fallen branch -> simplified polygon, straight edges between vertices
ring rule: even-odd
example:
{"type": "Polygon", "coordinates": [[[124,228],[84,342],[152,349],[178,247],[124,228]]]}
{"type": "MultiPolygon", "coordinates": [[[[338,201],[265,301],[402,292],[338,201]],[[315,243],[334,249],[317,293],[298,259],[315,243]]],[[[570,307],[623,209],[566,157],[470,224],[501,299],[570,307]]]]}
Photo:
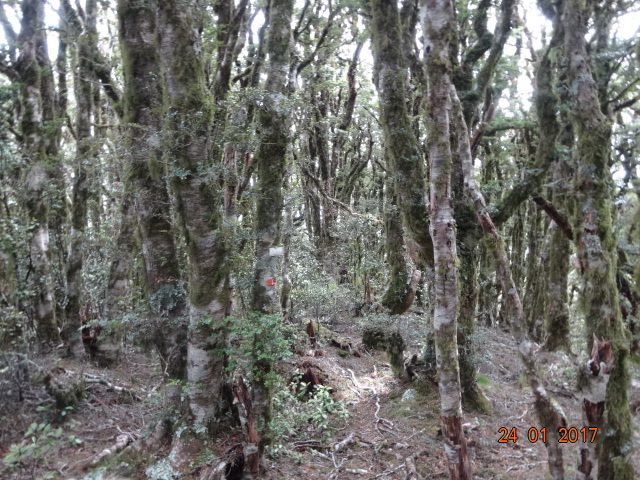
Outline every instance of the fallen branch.
{"type": "Polygon", "coordinates": [[[377,475],[372,478],[375,479],[382,477],[388,476],[392,474],[401,469],[406,468],[405,462],[392,469],[388,470],[386,470],[380,474],[377,475]]]}
{"type": "Polygon", "coordinates": [[[323,445],[321,441],[317,440],[307,440],[305,441],[298,441],[294,442],[294,450],[300,451],[308,449],[313,450],[325,450],[330,448],[329,446],[323,445]]]}
{"type": "Polygon", "coordinates": [[[101,452],[95,456],[88,466],[93,466],[97,465],[100,461],[107,457],[112,456],[120,452],[126,448],[132,441],[131,435],[126,434],[121,434],[116,437],[116,442],[110,447],[105,449],[101,452]]]}
{"type": "Polygon", "coordinates": [[[335,444],[333,448],[334,452],[339,453],[346,449],[349,446],[357,442],[358,442],[359,438],[352,432],[348,437],[341,441],[335,444]]]}
{"type": "Polygon", "coordinates": [[[84,379],[85,383],[95,383],[105,385],[109,389],[120,393],[129,395],[138,402],[142,401],[142,399],[136,392],[131,389],[113,384],[105,379],[92,374],[84,373],[84,379]]]}
{"type": "Polygon", "coordinates": [[[376,409],[375,413],[376,423],[376,427],[380,434],[382,434],[381,430],[386,430],[388,431],[394,429],[394,423],[387,419],[379,416],[379,412],[381,407],[377,393],[376,396],[376,409]],[[377,423],[381,423],[384,428],[380,428],[377,423]]]}

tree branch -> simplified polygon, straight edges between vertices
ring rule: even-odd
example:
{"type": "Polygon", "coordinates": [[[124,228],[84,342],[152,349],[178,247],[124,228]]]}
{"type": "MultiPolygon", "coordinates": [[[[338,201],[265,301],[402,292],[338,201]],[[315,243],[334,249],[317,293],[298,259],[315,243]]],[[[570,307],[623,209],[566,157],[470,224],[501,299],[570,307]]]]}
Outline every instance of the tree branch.
{"type": "Polygon", "coordinates": [[[555,207],[555,206],[543,198],[535,195],[532,199],[537,205],[543,209],[556,224],[564,233],[569,240],[574,241],[574,234],[569,222],[566,217],[559,212],[555,207]]]}
{"type": "MultiPolygon", "coordinates": [[[[357,212],[353,211],[349,206],[342,202],[328,195],[322,185],[321,181],[310,172],[309,169],[302,165],[301,166],[301,170],[307,177],[311,179],[316,186],[321,195],[325,198],[333,203],[340,208],[346,211],[351,215],[355,217],[364,217],[357,212]]],[[[368,215],[368,218],[372,219],[375,223],[382,224],[384,223],[381,220],[374,216],[368,215]]]]}

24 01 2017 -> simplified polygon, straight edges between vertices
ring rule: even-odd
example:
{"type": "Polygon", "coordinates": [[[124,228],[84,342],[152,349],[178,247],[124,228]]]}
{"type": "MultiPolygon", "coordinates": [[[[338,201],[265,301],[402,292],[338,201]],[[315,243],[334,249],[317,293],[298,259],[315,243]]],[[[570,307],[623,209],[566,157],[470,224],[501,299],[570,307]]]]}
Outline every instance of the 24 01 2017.
{"type": "MultiPolygon", "coordinates": [[[[598,427],[567,428],[562,427],[558,429],[558,443],[591,443],[595,442],[598,432],[598,427]]],[[[497,431],[501,435],[497,443],[516,443],[520,438],[517,427],[510,428],[502,427],[497,431]]],[[[535,443],[539,441],[547,442],[548,431],[546,427],[540,428],[530,427],[527,432],[526,439],[531,443],[535,443]]]]}

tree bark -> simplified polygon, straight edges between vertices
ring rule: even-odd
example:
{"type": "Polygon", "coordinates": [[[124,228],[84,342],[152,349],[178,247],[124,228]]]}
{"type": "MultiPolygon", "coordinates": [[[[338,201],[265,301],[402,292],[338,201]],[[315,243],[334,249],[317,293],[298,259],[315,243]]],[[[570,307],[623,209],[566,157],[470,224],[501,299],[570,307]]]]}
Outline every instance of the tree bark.
{"type": "Polygon", "coordinates": [[[189,406],[196,422],[211,429],[225,405],[222,389],[226,359],[227,336],[224,319],[230,312],[229,261],[222,214],[219,207],[223,202],[223,193],[215,168],[222,160],[221,156],[213,156],[211,129],[214,113],[211,97],[206,87],[200,33],[205,13],[204,1],[186,3],[178,0],[165,0],[158,3],[158,46],[164,74],[164,160],[167,164],[170,187],[179,221],[186,243],[189,274],[188,299],[189,327],[187,357],[187,373],[189,384],[189,406]]]}
{"type": "Polygon", "coordinates": [[[80,358],[85,354],[81,331],[82,327],[81,310],[83,306],[82,297],[83,284],[82,271],[84,260],[85,231],[87,220],[87,202],[89,194],[86,165],[93,154],[95,147],[91,132],[91,127],[93,108],[93,93],[92,72],[87,53],[90,43],[97,41],[96,16],[96,0],[87,0],[85,7],[84,29],[77,39],[77,71],[74,77],[74,86],[76,101],[76,152],[72,198],[71,224],[69,234],[69,253],[67,259],[67,303],[65,307],[67,334],[72,355],[80,358]]]}
{"type": "Polygon", "coordinates": [[[444,446],[451,478],[463,480],[471,479],[473,475],[462,424],[461,388],[458,358],[457,337],[458,292],[456,235],[452,195],[451,176],[453,161],[450,142],[449,113],[451,109],[449,69],[449,49],[454,27],[454,15],[453,4],[447,0],[423,0],[421,4],[421,15],[425,37],[427,78],[428,82],[427,117],[426,121],[428,138],[427,145],[430,164],[430,199],[429,203],[431,234],[433,245],[435,274],[434,278],[435,296],[434,326],[436,346],[436,357],[441,405],[441,419],[443,428],[444,446]]]}
{"type": "Polygon", "coordinates": [[[128,162],[125,188],[131,192],[134,211],[136,216],[145,276],[143,281],[149,305],[151,340],[158,351],[163,371],[168,378],[183,381],[186,377],[187,324],[185,318],[185,298],[182,279],[173,232],[169,198],[165,177],[167,172],[162,161],[162,144],[161,139],[163,90],[160,59],[156,45],[156,0],[135,1],[119,0],[118,13],[120,40],[125,86],[123,104],[124,141],[128,162]]]}
{"type": "MultiPolygon", "coordinates": [[[[611,152],[611,123],[602,112],[585,39],[592,10],[591,6],[577,0],[563,0],[561,10],[561,19],[564,29],[564,53],[568,67],[568,81],[572,108],[570,116],[575,140],[573,152],[576,169],[574,180],[574,191],[577,202],[575,228],[578,256],[584,284],[581,297],[586,324],[587,344],[591,345],[595,335],[608,341],[613,348],[613,365],[607,388],[601,432],[607,433],[599,438],[598,458],[590,459],[593,466],[589,478],[625,480],[635,478],[631,461],[632,437],[628,395],[630,380],[628,364],[629,344],[622,321],[615,277],[617,265],[616,238],[612,223],[611,193],[613,185],[609,163],[611,152]]],[[[582,390],[589,388],[589,383],[582,390]]]]}
{"type": "Polygon", "coordinates": [[[291,18],[293,11],[293,0],[270,0],[270,22],[266,48],[269,60],[266,84],[261,107],[258,114],[258,133],[260,137],[260,143],[256,154],[258,182],[256,188],[257,193],[256,214],[256,265],[251,305],[252,310],[263,312],[277,311],[279,306],[277,291],[277,257],[270,255],[269,250],[280,242],[282,215],[284,203],[282,190],[285,171],[285,159],[289,142],[289,107],[285,104],[288,91],[288,76],[291,52],[291,18]]]}
{"type": "Polygon", "coordinates": [[[401,218],[397,205],[396,196],[393,192],[394,188],[393,184],[387,186],[387,192],[391,192],[392,198],[388,199],[388,204],[385,210],[386,260],[389,270],[390,283],[381,301],[381,305],[386,308],[390,315],[400,315],[406,312],[411,306],[415,298],[417,288],[421,275],[419,270],[412,269],[410,261],[405,251],[405,244],[401,218]]]}
{"type": "Polygon", "coordinates": [[[399,15],[397,4],[387,0],[376,0],[371,2],[372,18],[371,22],[372,48],[374,59],[374,81],[379,97],[380,121],[384,133],[385,151],[389,154],[395,177],[394,181],[398,198],[398,204],[404,224],[420,248],[421,263],[431,266],[433,262],[433,245],[429,230],[429,220],[425,200],[426,194],[424,168],[424,158],[421,147],[412,125],[406,103],[407,95],[407,62],[404,54],[399,15]]]}
{"type": "Polygon", "coordinates": [[[39,339],[44,342],[59,342],[60,338],[56,316],[56,308],[52,277],[51,254],[49,244],[49,221],[50,213],[48,188],[56,176],[54,172],[57,165],[54,155],[58,154],[59,127],[45,127],[45,122],[53,122],[52,125],[57,125],[53,79],[53,74],[48,56],[44,22],[44,0],[25,0],[22,4],[21,30],[17,40],[20,51],[15,67],[17,79],[21,84],[22,102],[22,116],[20,120],[20,128],[24,141],[24,153],[28,167],[24,180],[25,186],[25,202],[30,219],[34,222],[35,226],[30,242],[31,277],[34,283],[34,311],[39,339]]]}

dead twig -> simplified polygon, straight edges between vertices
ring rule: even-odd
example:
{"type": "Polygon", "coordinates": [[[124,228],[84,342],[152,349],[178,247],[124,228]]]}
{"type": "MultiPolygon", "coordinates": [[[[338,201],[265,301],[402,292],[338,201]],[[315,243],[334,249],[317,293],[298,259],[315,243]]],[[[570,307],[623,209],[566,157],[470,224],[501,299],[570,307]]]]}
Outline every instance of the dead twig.
{"type": "Polygon", "coordinates": [[[397,471],[406,467],[405,463],[403,463],[394,468],[389,470],[385,470],[385,471],[371,478],[375,479],[393,474],[397,471]]]}

